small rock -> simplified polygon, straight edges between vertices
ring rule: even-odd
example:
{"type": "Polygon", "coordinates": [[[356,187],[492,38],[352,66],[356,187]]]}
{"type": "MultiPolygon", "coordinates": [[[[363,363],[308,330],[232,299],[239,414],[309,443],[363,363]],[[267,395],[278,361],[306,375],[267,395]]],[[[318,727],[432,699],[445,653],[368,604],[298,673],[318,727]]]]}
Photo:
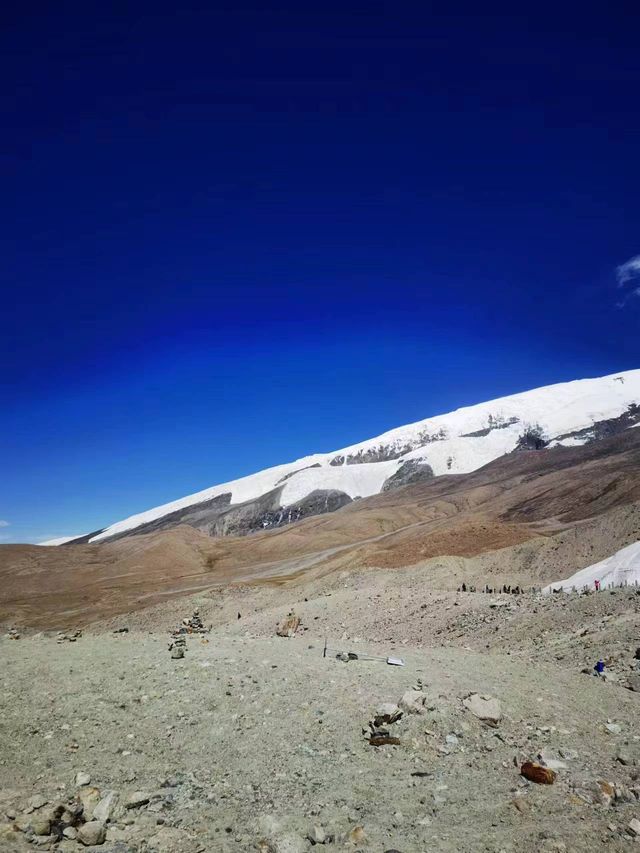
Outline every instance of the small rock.
{"type": "Polygon", "coordinates": [[[635,837],[640,836],[640,819],[634,818],[628,823],[628,828],[631,834],[635,837]]]}
{"type": "Polygon", "coordinates": [[[628,687],[631,691],[640,693],[640,675],[636,674],[632,674],[627,679],[628,683],[628,687]]]}
{"type": "Polygon", "coordinates": [[[26,809],[27,813],[42,807],[48,803],[48,800],[41,795],[37,794],[30,797],[27,803],[28,808],[26,809]]]}
{"type": "Polygon", "coordinates": [[[608,732],[612,734],[619,734],[622,732],[622,728],[620,724],[614,723],[605,723],[605,727],[608,732]]]}
{"type": "Polygon", "coordinates": [[[557,774],[551,769],[543,766],[535,762],[524,762],[520,770],[522,776],[530,781],[539,784],[545,784],[549,785],[554,783],[557,774]]]}
{"type": "Polygon", "coordinates": [[[633,759],[629,752],[623,749],[619,749],[616,755],[616,759],[619,763],[623,765],[628,766],[634,764],[633,759]]]}
{"type": "Polygon", "coordinates": [[[37,815],[30,820],[30,825],[32,830],[36,836],[48,836],[51,830],[51,823],[49,819],[43,816],[37,815]]]}
{"type": "Polygon", "coordinates": [[[541,751],[538,756],[543,765],[548,768],[555,771],[567,769],[567,764],[563,761],[557,759],[545,751],[541,751]]]}
{"type": "Polygon", "coordinates": [[[150,794],[145,792],[137,791],[128,796],[125,802],[125,808],[130,809],[139,807],[148,804],[151,798],[150,794]]]}
{"type": "Polygon", "coordinates": [[[492,724],[497,724],[502,716],[502,710],[501,703],[496,699],[490,696],[481,696],[475,692],[463,700],[463,706],[479,719],[492,724]]]}
{"type": "Polygon", "coordinates": [[[593,789],[600,803],[607,806],[610,805],[614,798],[615,794],[615,786],[609,782],[604,780],[597,780],[593,789]]]}
{"type": "Polygon", "coordinates": [[[616,784],[614,788],[614,795],[616,803],[635,803],[635,797],[632,791],[627,787],[623,785],[616,784]]]}
{"type": "Polygon", "coordinates": [[[77,840],[78,832],[74,826],[68,826],[63,829],[63,833],[62,833],[64,837],[70,840],[77,840]]]}
{"type": "Polygon", "coordinates": [[[400,710],[397,704],[391,703],[382,703],[378,708],[376,712],[376,716],[384,717],[387,716],[390,718],[396,717],[400,710]]]}
{"type": "Polygon", "coordinates": [[[89,785],[91,781],[91,776],[87,772],[79,771],[76,775],[75,779],[75,783],[76,787],[80,787],[89,785]]]}
{"type": "Polygon", "coordinates": [[[106,830],[104,824],[99,821],[89,821],[80,827],[78,830],[77,840],[81,843],[86,846],[100,845],[104,843],[106,836],[106,830]]]}
{"type": "Polygon", "coordinates": [[[93,814],[94,819],[107,823],[110,819],[117,803],[118,795],[116,791],[110,790],[104,792],[101,799],[94,809],[93,814]]]}
{"type": "Polygon", "coordinates": [[[16,839],[18,831],[18,827],[11,823],[0,823],[0,841],[4,840],[9,841],[13,843],[16,839]]]}
{"type": "Polygon", "coordinates": [[[290,638],[294,636],[300,626],[301,620],[292,610],[279,624],[276,632],[278,636],[290,638]]]}
{"type": "Polygon", "coordinates": [[[78,798],[82,804],[84,812],[84,817],[87,821],[91,821],[94,810],[100,799],[100,791],[96,787],[84,786],[78,790],[78,798]]]}
{"type": "Polygon", "coordinates": [[[407,690],[398,703],[400,709],[408,713],[424,713],[425,709],[425,705],[427,698],[423,692],[414,690],[407,690]]]}
{"type": "Polygon", "coordinates": [[[347,835],[347,841],[353,844],[359,845],[366,842],[366,834],[362,826],[355,826],[347,835]]]}
{"type": "Polygon", "coordinates": [[[21,814],[16,817],[14,823],[18,830],[22,832],[26,832],[29,828],[30,824],[30,818],[28,814],[21,814]]]}
{"type": "Polygon", "coordinates": [[[310,841],[312,845],[320,844],[324,844],[327,839],[326,833],[323,827],[315,825],[307,835],[308,840],[310,841]]]}

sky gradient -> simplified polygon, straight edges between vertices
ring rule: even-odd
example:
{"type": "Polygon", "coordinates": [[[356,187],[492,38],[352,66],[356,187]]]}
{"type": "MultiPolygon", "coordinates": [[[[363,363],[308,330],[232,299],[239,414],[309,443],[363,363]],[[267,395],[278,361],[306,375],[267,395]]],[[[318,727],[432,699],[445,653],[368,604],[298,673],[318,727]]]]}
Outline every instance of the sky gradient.
{"type": "Polygon", "coordinates": [[[640,257],[640,61],[636,36],[640,15],[632,4],[574,9],[542,4],[521,13],[510,4],[439,6],[431,3],[189,4],[42,4],[10,12],[0,37],[4,127],[0,160],[3,191],[0,326],[0,542],[31,541],[82,533],[188,493],[312,452],[329,451],[417,419],[540,385],[638,367],[640,257]]]}

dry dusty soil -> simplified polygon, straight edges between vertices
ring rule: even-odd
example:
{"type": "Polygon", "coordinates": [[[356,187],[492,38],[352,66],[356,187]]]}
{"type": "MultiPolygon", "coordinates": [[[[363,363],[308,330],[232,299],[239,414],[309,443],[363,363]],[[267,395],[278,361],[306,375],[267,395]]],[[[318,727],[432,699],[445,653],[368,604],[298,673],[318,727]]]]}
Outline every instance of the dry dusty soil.
{"type": "Polygon", "coordinates": [[[475,853],[482,851],[640,851],[640,693],[633,691],[640,637],[640,596],[633,590],[566,596],[499,596],[434,589],[430,571],[418,568],[401,572],[371,571],[320,578],[298,588],[249,586],[207,591],[93,625],[74,642],[58,641],[55,632],[0,639],[0,851],[34,850],[178,853],[250,851],[297,853],[310,850],[475,853]],[[168,649],[169,633],[197,606],[210,634],[188,636],[185,658],[173,660],[168,649]],[[396,742],[373,747],[368,740],[369,723],[383,703],[397,703],[405,696],[403,717],[384,726],[396,742]],[[333,649],[403,657],[404,667],[360,659],[344,662],[323,653],[325,637],[333,649]],[[499,720],[483,722],[462,703],[473,692],[499,700],[499,720]],[[521,765],[530,759],[557,768],[553,785],[536,784],[521,776],[521,765]],[[275,636],[276,625],[293,607],[303,624],[292,638],[275,636]],[[608,662],[606,681],[586,673],[600,656],[608,662]],[[99,820],[86,823],[97,803],[99,820]]]}

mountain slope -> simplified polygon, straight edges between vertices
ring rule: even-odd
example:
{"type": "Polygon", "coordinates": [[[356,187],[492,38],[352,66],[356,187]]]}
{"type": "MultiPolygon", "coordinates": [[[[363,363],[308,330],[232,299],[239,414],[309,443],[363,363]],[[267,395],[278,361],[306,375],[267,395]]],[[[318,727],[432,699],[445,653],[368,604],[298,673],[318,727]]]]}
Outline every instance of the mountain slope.
{"type": "Polygon", "coordinates": [[[640,424],[640,369],[600,378],[581,380],[536,389],[465,408],[407,425],[338,451],[316,454],[219,485],[124,519],[83,540],[94,542],[124,535],[146,533],[186,523],[213,536],[245,533],[282,526],[309,516],[335,510],[358,498],[367,497],[388,489],[443,475],[469,473],[516,449],[582,445],[640,424]]]}
{"type": "Polygon", "coordinates": [[[344,571],[393,571],[416,565],[429,566],[429,583],[454,590],[460,583],[543,585],[586,567],[640,538],[640,429],[631,429],[605,440],[578,447],[556,447],[537,452],[511,453],[470,474],[438,477],[352,503],[337,512],[308,518],[297,523],[243,537],[211,537],[187,525],[142,535],[59,548],[45,548],[29,545],[0,545],[0,622],[48,627],[85,624],[103,616],[131,612],[192,591],[246,584],[289,586],[344,571]]]}

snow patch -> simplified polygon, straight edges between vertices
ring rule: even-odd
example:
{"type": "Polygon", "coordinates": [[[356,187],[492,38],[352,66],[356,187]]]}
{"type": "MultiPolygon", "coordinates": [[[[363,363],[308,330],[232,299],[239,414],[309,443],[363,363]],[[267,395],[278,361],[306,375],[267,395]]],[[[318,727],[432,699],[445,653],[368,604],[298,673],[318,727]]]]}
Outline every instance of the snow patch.
{"type": "Polygon", "coordinates": [[[594,590],[594,581],[599,579],[602,589],[610,585],[616,586],[640,584],[640,542],[635,542],[601,561],[585,568],[564,580],[553,583],[544,588],[542,592],[549,593],[553,589],[562,588],[570,592],[574,585],[578,592],[586,585],[594,590]]]}

